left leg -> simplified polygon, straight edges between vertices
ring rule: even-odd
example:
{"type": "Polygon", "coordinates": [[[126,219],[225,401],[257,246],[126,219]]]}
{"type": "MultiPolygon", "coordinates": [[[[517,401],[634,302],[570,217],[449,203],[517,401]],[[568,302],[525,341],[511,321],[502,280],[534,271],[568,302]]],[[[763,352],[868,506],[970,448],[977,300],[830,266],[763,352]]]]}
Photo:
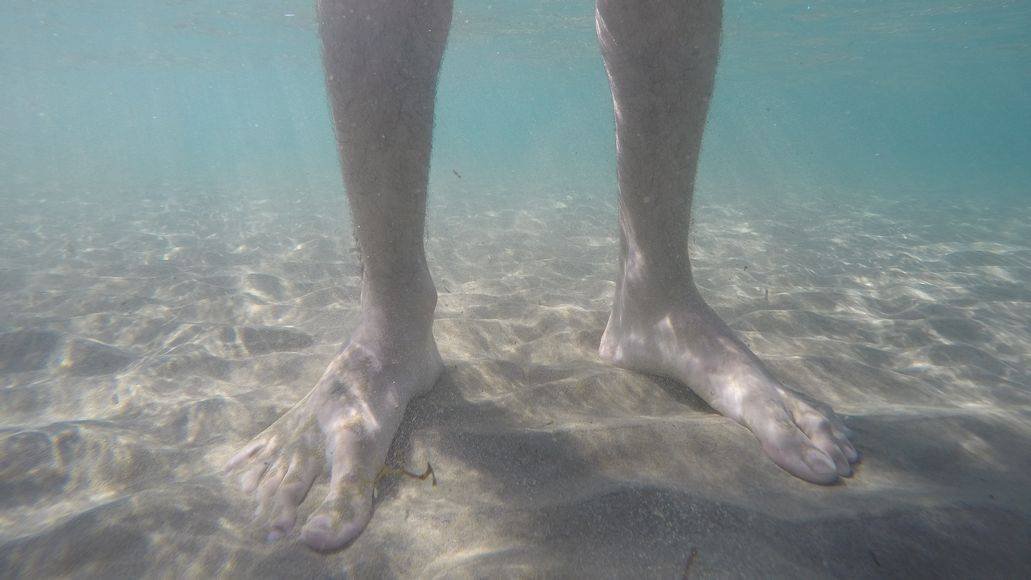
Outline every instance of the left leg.
{"type": "Polygon", "coordinates": [[[373,487],[410,400],[433,386],[444,369],[431,331],[437,295],[426,263],[423,239],[436,84],[452,16],[452,0],[319,0],[316,5],[328,94],[362,268],[360,318],[357,326],[310,393],[249,443],[228,464],[246,493],[253,494],[270,539],[280,538],[294,530],[300,506],[321,474],[329,475],[328,491],[300,531],[300,539],[312,548],[332,551],[352,542],[364,530],[373,514],[373,487]]]}
{"type": "Polygon", "coordinates": [[[722,6],[721,0],[597,0],[596,26],[612,91],[616,118],[621,246],[620,274],[613,309],[600,346],[600,354],[617,365],[673,378],[686,384],[717,411],[751,429],[765,451],[780,467],[809,482],[827,484],[851,475],[858,454],[845,437],[843,427],[830,409],[818,410],[783,387],[702,298],[694,284],[687,249],[692,194],[705,121],[712,90],[719,47],[722,6]]]}

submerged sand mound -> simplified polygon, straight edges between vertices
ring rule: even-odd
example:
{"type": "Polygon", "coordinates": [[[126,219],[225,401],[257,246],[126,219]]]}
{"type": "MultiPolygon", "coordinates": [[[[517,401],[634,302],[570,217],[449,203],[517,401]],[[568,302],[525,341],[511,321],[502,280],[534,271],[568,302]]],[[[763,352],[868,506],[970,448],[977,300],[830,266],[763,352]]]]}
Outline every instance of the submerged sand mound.
{"type": "Polygon", "coordinates": [[[0,373],[13,373],[40,370],[45,367],[58,344],[61,336],[54,332],[27,329],[4,333],[0,334],[0,373]]]}
{"type": "Polygon", "coordinates": [[[135,357],[130,353],[118,348],[94,340],[70,339],[66,345],[59,364],[60,370],[74,375],[89,376],[112,374],[122,369],[132,362],[135,357]]]}

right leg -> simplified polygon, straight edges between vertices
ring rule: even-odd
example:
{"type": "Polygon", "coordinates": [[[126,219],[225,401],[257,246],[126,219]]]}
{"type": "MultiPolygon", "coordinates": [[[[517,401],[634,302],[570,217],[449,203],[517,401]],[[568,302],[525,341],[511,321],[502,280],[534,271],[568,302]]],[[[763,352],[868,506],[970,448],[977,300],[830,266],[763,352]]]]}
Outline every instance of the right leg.
{"type": "Polygon", "coordinates": [[[597,0],[596,25],[613,96],[616,124],[622,274],[617,282],[613,311],[600,344],[600,354],[616,365],[679,380],[719,412],[750,429],[770,457],[786,471],[806,481],[828,484],[853,474],[850,464],[859,458],[834,413],[820,405],[812,405],[782,385],[706,303],[694,284],[688,250],[692,195],[706,117],[714,83],[722,19],[722,0],[597,0]]]}
{"type": "Polygon", "coordinates": [[[298,508],[316,478],[327,466],[330,471],[329,492],[301,531],[301,539],[313,548],[325,550],[340,548],[358,536],[371,518],[373,485],[410,398],[433,387],[443,368],[432,334],[432,318],[437,296],[425,260],[423,237],[436,82],[451,20],[452,0],[319,0],[317,6],[328,90],[346,187],[363,268],[360,325],[309,394],[235,456],[226,467],[240,472],[240,482],[246,493],[255,492],[259,511],[267,518],[271,538],[278,538],[293,529],[298,508]]]}

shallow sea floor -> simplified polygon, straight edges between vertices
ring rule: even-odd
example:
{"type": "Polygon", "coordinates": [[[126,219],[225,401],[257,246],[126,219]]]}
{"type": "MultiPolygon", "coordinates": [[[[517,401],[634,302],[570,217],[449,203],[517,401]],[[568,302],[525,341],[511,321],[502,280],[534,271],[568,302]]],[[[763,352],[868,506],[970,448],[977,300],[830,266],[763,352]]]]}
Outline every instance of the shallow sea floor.
{"type": "Polygon", "coordinates": [[[184,195],[128,203],[14,200],[0,216],[0,576],[466,577],[547,576],[1022,576],[1031,568],[1031,207],[992,208],[981,202],[699,200],[693,239],[697,278],[708,300],[785,382],[834,406],[852,429],[864,459],[855,476],[838,487],[817,487],[793,478],[766,459],[748,431],[719,417],[677,383],[607,367],[595,354],[610,302],[617,255],[614,203],[561,194],[548,198],[484,195],[472,200],[438,196],[433,202],[426,244],[440,295],[435,332],[449,370],[433,392],[413,403],[389,461],[419,473],[431,462],[438,483],[391,476],[380,484],[373,523],[348,550],[321,556],[290,540],[268,545],[249,526],[252,503],[220,477],[220,466],[233,452],[306,393],[357,322],[359,276],[343,201],[230,199],[184,195]]]}

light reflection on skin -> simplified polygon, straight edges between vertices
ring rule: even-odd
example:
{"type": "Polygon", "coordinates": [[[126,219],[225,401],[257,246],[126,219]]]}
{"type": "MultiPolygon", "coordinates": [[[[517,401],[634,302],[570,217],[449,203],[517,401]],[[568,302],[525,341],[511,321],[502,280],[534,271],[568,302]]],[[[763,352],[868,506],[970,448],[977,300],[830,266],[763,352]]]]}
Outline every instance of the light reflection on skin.
{"type": "MultiPolygon", "coordinates": [[[[436,80],[451,20],[451,1],[323,0],[317,4],[327,85],[362,270],[362,317],[357,329],[309,395],[257,438],[268,443],[247,449],[230,461],[229,469],[243,468],[245,492],[259,484],[258,501],[271,515],[273,536],[292,532],[298,506],[316,476],[329,466],[331,489],[301,529],[301,539],[320,551],[339,548],[354,540],[372,516],[371,491],[348,483],[373,477],[382,464],[409,399],[435,385],[444,368],[432,332],[437,293],[427,265],[424,244],[426,193],[433,127],[436,80]],[[325,439],[323,447],[310,442],[325,439]]],[[[722,3],[718,0],[598,0],[595,13],[596,30],[612,93],[615,119],[622,277],[618,280],[611,317],[598,348],[602,357],[615,364],[684,382],[709,404],[752,429],[765,451],[783,468],[806,481],[827,484],[849,476],[858,457],[840,428],[832,434],[828,418],[783,389],[701,298],[694,285],[687,250],[695,172],[714,81],[722,23],[722,3]]]]}

